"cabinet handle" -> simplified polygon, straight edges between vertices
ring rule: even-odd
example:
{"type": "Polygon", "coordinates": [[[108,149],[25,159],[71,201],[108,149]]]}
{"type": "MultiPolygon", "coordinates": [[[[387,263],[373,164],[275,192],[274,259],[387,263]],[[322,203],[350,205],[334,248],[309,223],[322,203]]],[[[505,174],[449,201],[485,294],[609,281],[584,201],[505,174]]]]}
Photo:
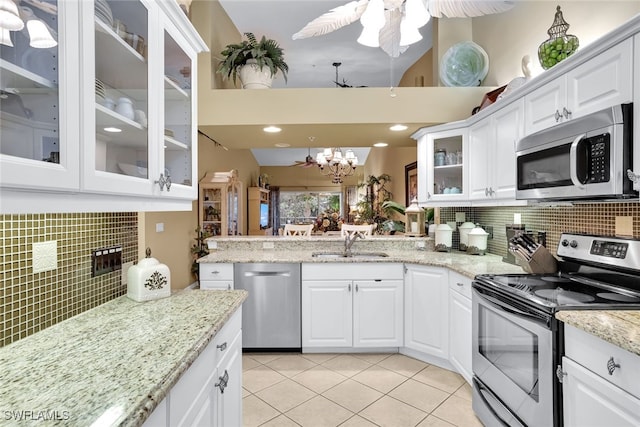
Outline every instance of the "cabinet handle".
{"type": "Polygon", "coordinates": [[[555,121],[558,122],[562,116],[560,112],[557,109],[554,116],[555,117],[555,121]]]}
{"type": "Polygon", "coordinates": [[[356,284],[355,287],[356,292],[358,292],[359,288],[358,289],[358,284],[356,284]]]}
{"type": "Polygon", "coordinates": [[[485,194],[486,198],[487,197],[489,193],[488,194],[488,189],[486,186],[484,190],[485,194]]]}
{"type": "Polygon", "coordinates": [[[216,270],[217,271],[212,271],[211,273],[212,275],[216,275],[220,273],[220,272],[216,270]]]}
{"type": "Polygon", "coordinates": [[[231,290],[231,285],[229,284],[228,283],[227,290],[231,290]]]}
{"type": "Polygon", "coordinates": [[[489,195],[492,196],[496,193],[495,192],[492,188],[493,187],[489,187],[489,195]]]}
{"type": "Polygon", "coordinates": [[[569,119],[572,113],[571,111],[567,110],[567,108],[565,107],[563,107],[563,117],[564,115],[565,119],[569,119]]]}
{"type": "Polygon", "coordinates": [[[220,350],[221,351],[225,351],[227,347],[227,342],[223,342],[223,343],[216,346],[216,348],[220,350]]]}
{"type": "Polygon", "coordinates": [[[432,196],[430,192],[428,192],[427,195],[427,199],[431,199],[432,196]]]}
{"type": "Polygon", "coordinates": [[[609,375],[613,375],[614,372],[616,368],[620,368],[620,364],[615,363],[613,357],[610,357],[610,358],[607,363],[607,368],[609,375]]]}
{"type": "Polygon", "coordinates": [[[563,371],[562,367],[561,365],[557,365],[556,370],[556,377],[557,377],[559,382],[562,383],[563,383],[564,379],[567,375],[567,373],[563,371]]]}
{"type": "Polygon", "coordinates": [[[159,184],[161,192],[163,190],[165,186],[168,193],[170,191],[171,183],[172,185],[171,180],[169,175],[168,173],[166,177],[161,173],[159,179],[159,180],[153,182],[159,184]]]}
{"type": "Polygon", "coordinates": [[[348,292],[351,292],[351,284],[348,284],[348,292]]]}
{"type": "Polygon", "coordinates": [[[456,286],[463,287],[464,285],[464,284],[460,282],[455,283],[458,285],[456,286]]]}
{"type": "Polygon", "coordinates": [[[214,385],[220,389],[221,394],[225,393],[224,392],[224,389],[227,387],[229,378],[228,372],[229,371],[225,370],[224,375],[219,377],[219,382],[215,384],[214,385]]]}

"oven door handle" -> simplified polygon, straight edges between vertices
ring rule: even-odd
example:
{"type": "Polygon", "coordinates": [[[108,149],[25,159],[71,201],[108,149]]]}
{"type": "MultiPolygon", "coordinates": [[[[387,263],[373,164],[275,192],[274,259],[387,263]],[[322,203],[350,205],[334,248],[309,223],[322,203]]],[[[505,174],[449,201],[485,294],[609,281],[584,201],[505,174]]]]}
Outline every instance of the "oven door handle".
{"type": "MultiPolygon", "coordinates": [[[[496,400],[496,402],[504,408],[504,410],[510,412],[490,390],[481,383],[474,378],[473,381],[474,386],[478,389],[478,395],[482,400],[486,408],[490,411],[497,421],[499,421],[502,427],[513,427],[513,425],[505,421],[496,411],[488,400],[486,396],[487,395],[496,400]]],[[[520,423],[512,414],[514,420],[518,426],[524,427],[524,424],[520,423]]]]}
{"type": "Polygon", "coordinates": [[[537,323],[541,323],[548,327],[550,322],[548,317],[540,315],[540,316],[530,312],[526,312],[510,306],[493,297],[480,292],[477,294],[484,300],[495,308],[499,309],[514,315],[533,321],[537,323]]]}
{"type": "Polygon", "coordinates": [[[585,187],[578,177],[577,172],[577,150],[580,143],[582,139],[586,137],[586,134],[582,134],[575,138],[570,147],[570,178],[574,186],[584,190],[585,187]]]}

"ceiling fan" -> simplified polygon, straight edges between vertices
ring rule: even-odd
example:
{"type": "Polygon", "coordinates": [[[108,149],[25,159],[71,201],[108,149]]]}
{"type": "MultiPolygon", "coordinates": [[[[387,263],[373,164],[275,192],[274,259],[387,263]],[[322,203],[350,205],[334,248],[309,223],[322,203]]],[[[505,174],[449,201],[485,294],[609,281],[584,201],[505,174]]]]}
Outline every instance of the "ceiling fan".
{"type": "Polygon", "coordinates": [[[310,154],[310,147],[308,150],[308,154],[305,159],[304,161],[295,161],[295,164],[289,166],[297,166],[305,168],[308,168],[314,166],[318,164],[314,157],[313,158],[310,154]]]}
{"type": "Polygon", "coordinates": [[[391,57],[397,57],[402,53],[412,44],[422,39],[418,29],[425,25],[432,16],[438,18],[446,17],[450,18],[473,17],[504,12],[512,8],[515,4],[515,0],[355,0],[335,8],[313,20],[292,36],[294,40],[324,35],[339,29],[354,22],[359,19],[363,27],[362,33],[358,39],[358,43],[372,47],[379,47],[391,57]]]}

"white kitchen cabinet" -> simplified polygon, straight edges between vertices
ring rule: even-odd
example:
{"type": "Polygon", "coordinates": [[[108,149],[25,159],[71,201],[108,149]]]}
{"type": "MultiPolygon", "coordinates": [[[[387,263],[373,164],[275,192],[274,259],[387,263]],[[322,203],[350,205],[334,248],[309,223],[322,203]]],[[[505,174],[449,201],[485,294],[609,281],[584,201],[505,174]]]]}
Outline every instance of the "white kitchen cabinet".
{"type": "MultiPolygon", "coordinates": [[[[81,60],[77,47],[80,39],[77,29],[79,17],[78,2],[52,1],[44,8],[30,7],[36,17],[46,23],[57,35],[57,46],[43,49],[31,47],[27,30],[11,31],[10,36],[13,46],[2,45],[0,52],[0,92],[2,96],[0,118],[0,189],[11,188],[21,191],[25,189],[58,190],[77,190],[79,186],[80,165],[79,160],[79,129],[76,123],[80,113],[78,82],[80,78],[78,64],[81,60]]],[[[2,197],[6,201],[0,208],[3,213],[9,201],[2,197]]]]}
{"type": "Polygon", "coordinates": [[[322,263],[322,264],[302,264],[302,348],[333,348],[340,347],[371,348],[398,347],[402,345],[403,307],[402,265],[389,263],[322,263]]]}
{"type": "Polygon", "coordinates": [[[559,123],[586,115],[614,105],[632,101],[633,79],[633,40],[629,38],[581,64],[573,68],[566,73],[524,96],[525,106],[525,136],[544,129],[559,123]]]}
{"type": "Polygon", "coordinates": [[[241,426],[242,422],[242,341],[241,324],[242,312],[240,307],[231,317],[224,326],[180,378],[150,415],[143,425],[147,427],[169,426],[184,427],[189,426],[196,427],[206,426],[217,427],[241,426]]]}
{"type": "MultiPolygon", "coordinates": [[[[197,151],[196,109],[197,53],[207,48],[177,3],[142,0],[119,1],[101,0],[96,2],[61,2],[45,8],[48,14],[57,13],[58,47],[48,49],[30,49],[18,62],[3,46],[1,63],[2,85],[22,94],[26,110],[15,107],[2,116],[2,131],[25,123],[34,131],[29,147],[18,148],[19,141],[4,139],[0,156],[2,213],[146,210],[190,210],[197,195],[196,167],[197,151]]],[[[16,40],[15,50],[25,49],[23,41],[16,40]]]]}
{"type": "Polygon", "coordinates": [[[421,266],[407,264],[405,270],[405,347],[435,357],[446,360],[449,356],[449,315],[448,311],[449,303],[448,296],[449,292],[448,275],[448,270],[443,268],[421,266]]]}
{"type": "Polygon", "coordinates": [[[472,201],[494,203],[498,201],[511,204],[515,204],[516,173],[515,143],[523,134],[523,101],[519,99],[469,127],[469,196],[472,201]]]}
{"type": "Polygon", "coordinates": [[[233,263],[198,263],[199,275],[200,289],[213,290],[229,290],[234,289],[234,267],[233,263]]]}
{"type": "Polygon", "coordinates": [[[472,376],[472,315],[471,284],[472,280],[450,270],[449,275],[449,361],[464,378],[467,382],[471,384],[472,376]]]}
{"type": "Polygon", "coordinates": [[[565,324],[565,356],[562,361],[562,376],[564,425],[568,427],[602,426],[607,425],[619,427],[640,425],[640,357],[577,328],[565,324]]]}
{"type": "Polygon", "coordinates": [[[354,281],[353,308],[353,347],[397,347],[403,344],[403,280],[373,280],[363,281],[354,281]]]}
{"type": "Polygon", "coordinates": [[[418,178],[418,197],[420,205],[439,206],[440,202],[444,207],[468,202],[467,174],[469,157],[468,152],[467,127],[461,122],[459,127],[450,127],[442,130],[436,129],[428,129],[418,137],[417,148],[418,178]],[[441,159],[444,152],[444,163],[441,159]],[[436,161],[436,153],[438,153],[438,158],[436,161]]]}

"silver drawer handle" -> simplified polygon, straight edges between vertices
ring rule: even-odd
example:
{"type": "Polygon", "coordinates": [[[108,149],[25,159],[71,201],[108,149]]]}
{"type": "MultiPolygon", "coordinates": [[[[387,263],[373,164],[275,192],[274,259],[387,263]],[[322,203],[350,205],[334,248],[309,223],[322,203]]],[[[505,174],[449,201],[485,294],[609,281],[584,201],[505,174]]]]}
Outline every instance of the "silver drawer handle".
{"type": "Polygon", "coordinates": [[[562,116],[562,115],[557,109],[554,116],[555,117],[555,121],[558,122],[562,116]]]}
{"type": "Polygon", "coordinates": [[[569,118],[571,115],[572,114],[571,111],[567,110],[567,108],[565,107],[563,107],[563,117],[564,115],[565,119],[569,119],[569,118]]]}
{"type": "Polygon", "coordinates": [[[221,393],[223,394],[224,393],[224,389],[227,387],[229,378],[228,372],[229,371],[225,370],[224,375],[219,377],[219,382],[215,384],[214,385],[219,388],[221,393]]]}
{"type": "Polygon", "coordinates": [[[221,351],[225,351],[227,347],[227,342],[225,342],[223,343],[218,345],[215,347],[221,351]]]}
{"type": "Polygon", "coordinates": [[[611,356],[607,363],[607,368],[609,375],[613,375],[614,372],[616,368],[620,368],[620,365],[614,362],[614,358],[612,357],[611,356]]]}
{"type": "Polygon", "coordinates": [[[216,270],[217,271],[212,271],[211,274],[216,275],[220,273],[220,272],[216,270]]]}
{"type": "Polygon", "coordinates": [[[464,285],[464,284],[460,282],[455,283],[458,285],[456,286],[463,287],[464,285]]]}

